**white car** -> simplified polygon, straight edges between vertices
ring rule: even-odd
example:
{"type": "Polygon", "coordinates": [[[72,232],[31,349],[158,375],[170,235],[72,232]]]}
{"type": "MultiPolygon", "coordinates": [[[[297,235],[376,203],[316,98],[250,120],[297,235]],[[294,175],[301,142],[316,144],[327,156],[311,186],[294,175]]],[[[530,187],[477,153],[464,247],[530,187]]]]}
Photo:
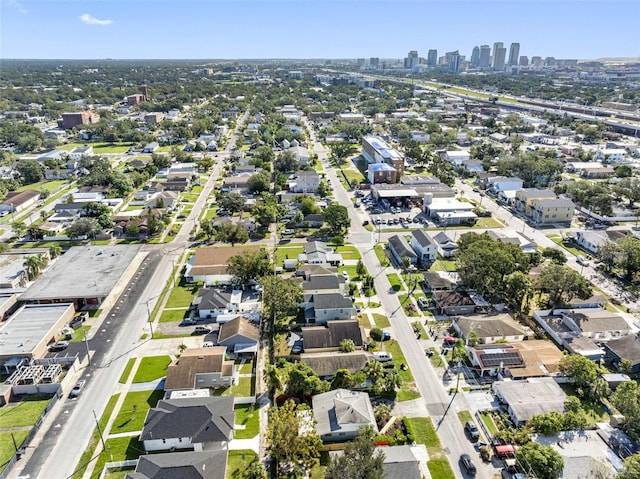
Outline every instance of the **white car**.
{"type": "Polygon", "coordinates": [[[292,229],[285,229],[282,233],[282,235],[292,235],[296,232],[292,229]]]}
{"type": "Polygon", "coordinates": [[[374,352],[373,355],[374,359],[380,362],[387,362],[392,360],[393,359],[391,354],[383,351],[379,351],[381,352],[374,352]]]}

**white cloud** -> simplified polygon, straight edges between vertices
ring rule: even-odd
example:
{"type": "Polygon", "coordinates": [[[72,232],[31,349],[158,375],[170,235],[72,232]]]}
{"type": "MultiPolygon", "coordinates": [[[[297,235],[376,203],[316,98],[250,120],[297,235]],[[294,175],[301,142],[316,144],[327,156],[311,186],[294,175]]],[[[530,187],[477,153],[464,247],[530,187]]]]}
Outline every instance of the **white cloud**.
{"type": "Polygon", "coordinates": [[[89,14],[85,13],[79,17],[82,22],[89,25],[103,25],[101,26],[109,25],[114,21],[110,20],[102,20],[94,17],[89,14]]]}
{"type": "Polygon", "coordinates": [[[29,12],[28,11],[19,1],[15,0],[8,0],[6,4],[12,7],[18,11],[23,14],[27,14],[29,12]]]}

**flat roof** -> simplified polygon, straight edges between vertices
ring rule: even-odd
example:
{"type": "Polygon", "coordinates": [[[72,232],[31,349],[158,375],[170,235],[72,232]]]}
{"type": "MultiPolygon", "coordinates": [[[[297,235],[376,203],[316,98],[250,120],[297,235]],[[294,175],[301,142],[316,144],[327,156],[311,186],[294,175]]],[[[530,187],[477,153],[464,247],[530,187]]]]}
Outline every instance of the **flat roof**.
{"type": "Polygon", "coordinates": [[[23,274],[24,269],[24,261],[27,256],[36,255],[34,254],[0,254],[0,284],[11,284],[15,279],[23,274]]]}
{"type": "Polygon", "coordinates": [[[21,308],[7,321],[0,328],[0,350],[3,357],[15,355],[23,356],[32,352],[40,343],[44,337],[51,334],[51,330],[55,327],[61,318],[69,308],[73,308],[72,304],[65,303],[61,304],[31,305],[26,305],[21,308]]]}
{"type": "Polygon", "coordinates": [[[138,245],[115,245],[113,246],[82,246],[72,247],[21,296],[20,301],[105,297],[109,295],[142,248],[138,245]]]}

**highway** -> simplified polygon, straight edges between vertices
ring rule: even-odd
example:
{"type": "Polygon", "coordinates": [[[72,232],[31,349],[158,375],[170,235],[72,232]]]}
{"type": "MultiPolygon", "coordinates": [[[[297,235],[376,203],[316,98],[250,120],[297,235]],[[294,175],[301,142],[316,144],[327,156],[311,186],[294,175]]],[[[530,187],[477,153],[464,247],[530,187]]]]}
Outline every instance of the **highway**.
{"type": "Polygon", "coordinates": [[[78,377],[88,381],[78,400],[63,398],[50,414],[58,414],[46,420],[54,423],[49,431],[42,429],[32,445],[36,447],[14,467],[10,477],[14,478],[20,475],[48,479],[79,478],[74,473],[81,456],[88,444],[95,427],[94,414],[100,418],[129,358],[135,356],[137,348],[143,344],[142,335],[151,331],[148,322],[148,310],[153,310],[182,252],[188,248],[191,228],[195,225],[223,166],[224,156],[234,147],[237,132],[248,116],[247,111],[238,124],[224,152],[218,153],[218,159],[209,178],[179,233],[171,243],[160,245],[147,245],[142,249],[149,254],[131,282],[141,286],[136,288],[129,284],[112,309],[107,313],[102,323],[89,342],[92,358],[91,365],[85,368],[78,377]]]}

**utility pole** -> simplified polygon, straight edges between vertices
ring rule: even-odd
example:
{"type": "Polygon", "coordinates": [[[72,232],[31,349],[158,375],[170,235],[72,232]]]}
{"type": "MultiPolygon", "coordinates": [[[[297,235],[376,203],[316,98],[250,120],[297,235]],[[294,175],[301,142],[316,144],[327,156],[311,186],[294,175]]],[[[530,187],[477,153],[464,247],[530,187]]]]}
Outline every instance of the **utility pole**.
{"type": "Polygon", "coordinates": [[[92,410],[94,418],[100,437],[103,448],[105,450],[107,449],[106,446],[103,435],[98,419],[96,415],[95,410],[92,410]]]}

